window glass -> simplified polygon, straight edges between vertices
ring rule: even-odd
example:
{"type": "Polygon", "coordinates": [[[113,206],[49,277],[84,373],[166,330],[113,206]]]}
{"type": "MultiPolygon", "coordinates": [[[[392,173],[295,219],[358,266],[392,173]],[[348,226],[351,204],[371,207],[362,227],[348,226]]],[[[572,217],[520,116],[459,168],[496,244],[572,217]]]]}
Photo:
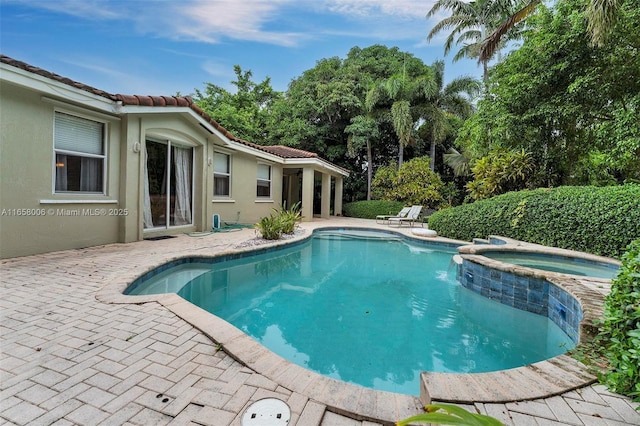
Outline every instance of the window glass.
{"type": "Polygon", "coordinates": [[[104,193],[105,150],[104,143],[105,124],[56,111],[54,128],[55,170],[55,192],[81,192],[104,193]]]}
{"type": "Polygon", "coordinates": [[[258,164],[257,171],[257,197],[271,197],[271,166],[264,164],[258,164]]]}
{"type": "Polygon", "coordinates": [[[214,196],[230,196],[230,156],[222,153],[214,153],[214,196]]]}

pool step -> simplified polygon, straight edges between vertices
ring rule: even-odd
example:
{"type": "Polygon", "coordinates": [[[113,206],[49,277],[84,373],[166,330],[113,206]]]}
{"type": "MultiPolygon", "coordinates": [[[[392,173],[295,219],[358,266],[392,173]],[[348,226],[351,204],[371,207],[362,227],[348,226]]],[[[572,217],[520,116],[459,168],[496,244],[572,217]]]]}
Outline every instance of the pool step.
{"type": "Polygon", "coordinates": [[[562,355],[526,366],[502,371],[486,373],[462,374],[422,372],[420,383],[420,400],[425,406],[433,401],[463,403],[491,402],[495,403],[528,400],[549,397],[591,384],[596,381],[596,377],[587,372],[586,366],[566,355],[562,355]]]}

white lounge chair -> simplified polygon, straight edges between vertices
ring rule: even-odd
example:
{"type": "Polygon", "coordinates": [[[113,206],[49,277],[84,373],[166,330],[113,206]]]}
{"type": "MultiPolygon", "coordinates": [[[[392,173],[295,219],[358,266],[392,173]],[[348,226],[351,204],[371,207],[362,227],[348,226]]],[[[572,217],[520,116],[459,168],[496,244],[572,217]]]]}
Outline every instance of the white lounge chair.
{"type": "Polygon", "coordinates": [[[390,218],[405,218],[411,209],[411,207],[404,207],[395,215],[377,215],[376,218],[376,222],[379,223],[383,223],[388,222],[390,218]]]}
{"type": "Polygon", "coordinates": [[[400,218],[401,217],[393,218],[389,218],[388,222],[390,226],[394,225],[401,226],[405,223],[412,227],[415,223],[420,223],[421,227],[423,222],[419,221],[422,208],[423,207],[419,205],[415,205],[410,208],[410,210],[406,217],[400,218]]]}

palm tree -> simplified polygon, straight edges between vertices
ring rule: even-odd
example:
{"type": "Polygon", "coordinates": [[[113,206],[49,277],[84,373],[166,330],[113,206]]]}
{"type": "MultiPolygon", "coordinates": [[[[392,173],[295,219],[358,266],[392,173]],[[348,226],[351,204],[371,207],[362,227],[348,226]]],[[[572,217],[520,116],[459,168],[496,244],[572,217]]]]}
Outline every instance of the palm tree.
{"type": "Polygon", "coordinates": [[[365,115],[359,115],[351,118],[351,124],[345,127],[345,133],[349,134],[347,141],[347,154],[354,157],[362,147],[366,147],[367,155],[367,201],[371,200],[371,187],[373,171],[373,156],[372,141],[378,139],[380,135],[377,121],[370,113],[365,115]]]}
{"type": "MultiPolygon", "coordinates": [[[[610,31],[617,19],[619,9],[625,0],[590,0],[586,7],[586,14],[591,40],[594,45],[601,46],[606,42],[610,31]]],[[[483,41],[479,51],[479,61],[483,63],[491,58],[500,44],[502,38],[509,30],[532,14],[541,0],[531,0],[519,10],[504,21],[483,41]]]]}
{"type": "Polygon", "coordinates": [[[464,119],[472,115],[473,109],[470,99],[479,93],[480,87],[479,81],[471,77],[458,77],[445,86],[444,81],[444,61],[436,61],[431,67],[433,71],[435,85],[435,89],[425,104],[422,116],[428,129],[430,144],[430,170],[435,171],[435,157],[436,145],[442,142],[451,132],[451,128],[449,116],[453,115],[464,119]]]}
{"type": "Polygon", "coordinates": [[[399,141],[398,168],[403,164],[403,149],[413,141],[412,135],[416,121],[414,110],[417,105],[433,95],[436,89],[432,74],[426,74],[413,78],[408,76],[404,69],[402,73],[396,74],[373,85],[367,94],[365,102],[366,109],[371,111],[377,106],[391,103],[390,112],[392,124],[399,141]]]}
{"type": "MultiPolygon", "coordinates": [[[[430,41],[435,35],[444,30],[450,29],[452,30],[445,42],[445,55],[449,53],[454,43],[463,45],[455,56],[454,62],[464,57],[473,58],[479,57],[480,47],[485,39],[488,32],[492,31],[499,23],[512,13],[512,0],[479,0],[468,2],[461,0],[438,0],[428,13],[426,17],[430,17],[442,10],[448,10],[453,14],[437,23],[428,34],[427,40],[430,41]]],[[[480,58],[483,68],[483,78],[486,82],[488,74],[488,63],[492,56],[480,58]]]]}

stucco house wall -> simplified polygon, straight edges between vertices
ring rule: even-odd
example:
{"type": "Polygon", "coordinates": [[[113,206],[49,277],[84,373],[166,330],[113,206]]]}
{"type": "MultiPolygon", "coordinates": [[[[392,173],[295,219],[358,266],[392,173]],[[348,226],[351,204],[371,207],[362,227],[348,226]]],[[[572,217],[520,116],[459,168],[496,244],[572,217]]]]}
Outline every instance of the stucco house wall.
{"type": "Polygon", "coordinates": [[[118,216],[92,215],[94,209],[114,209],[119,207],[117,202],[120,188],[120,120],[116,117],[111,117],[71,106],[60,106],[42,99],[40,94],[11,85],[3,84],[0,88],[0,133],[1,137],[0,152],[0,211],[0,255],[5,257],[92,246],[118,241],[118,216]],[[54,195],[54,162],[53,135],[55,110],[105,122],[107,131],[106,160],[107,173],[106,194],[102,196],[54,195]],[[99,202],[83,202],[88,199],[99,202]]]}
{"type": "MultiPolygon", "coordinates": [[[[265,159],[237,152],[231,154],[231,188],[229,197],[214,196],[212,187],[209,195],[211,199],[209,214],[209,222],[213,214],[218,214],[223,222],[233,223],[254,224],[262,217],[271,214],[273,208],[281,207],[282,201],[282,166],[265,159]],[[272,173],[271,186],[271,197],[257,197],[257,167],[258,163],[270,165],[272,173]]],[[[228,153],[217,148],[213,148],[219,152],[228,153]]],[[[208,182],[213,182],[213,175],[208,182]]]]}
{"type": "Polygon", "coordinates": [[[265,147],[236,138],[195,105],[189,97],[160,97],[110,94],[7,57],[0,54],[0,257],[5,258],[120,242],[136,241],[156,236],[211,231],[213,214],[219,215],[223,222],[252,224],[283,205],[283,175],[286,168],[290,187],[287,196],[302,191],[292,199],[300,199],[305,220],[313,220],[313,180],[317,173],[323,178],[323,217],[329,217],[332,178],[336,186],[333,202],[341,211],[342,179],[349,173],[312,153],[282,146],[265,147]],[[102,189],[91,192],[86,189],[55,190],[60,171],[68,177],[75,166],[76,178],[85,172],[85,164],[74,151],[56,153],[56,124],[63,128],[64,117],[81,118],[65,128],[81,134],[77,139],[83,144],[86,138],[81,130],[86,123],[98,124],[103,131],[104,161],[99,153],[104,170],[102,189]],[[180,196],[168,189],[171,181],[178,185],[177,166],[171,161],[175,147],[175,162],[181,154],[188,153],[187,163],[191,178],[188,189],[191,214],[185,224],[179,224],[171,204],[180,196]],[[164,169],[164,177],[155,179],[156,192],[159,186],[169,204],[162,204],[163,196],[154,192],[154,202],[160,201],[160,210],[156,206],[154,223],[149,226],[149,149],[167,153],[165,167],[155,164],[156,170],[164,169]],[[230,194],[214,195],[214,172],[216,151],[230,157],[230,194]],[[268,195],[257,193],[258,173],[266,165],[270,166],[270,185],[268,195]],[[72,157],[77,159],[72,167],[72,157]]]}

